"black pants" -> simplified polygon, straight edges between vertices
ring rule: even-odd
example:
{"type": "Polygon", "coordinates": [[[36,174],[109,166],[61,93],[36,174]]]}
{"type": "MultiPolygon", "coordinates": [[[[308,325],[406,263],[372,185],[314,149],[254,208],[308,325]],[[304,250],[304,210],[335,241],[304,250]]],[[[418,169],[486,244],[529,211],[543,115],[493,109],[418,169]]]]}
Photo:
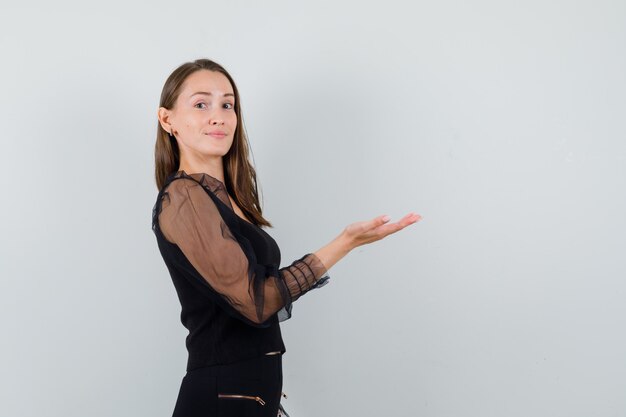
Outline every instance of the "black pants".
{"type": "Polygon", "coordinates": [[[183,378],[174,411],[172,417],[277,417],[282,387],[282,354],[265,355],[232,364],[209,366],[188,371],[183,378]]]}

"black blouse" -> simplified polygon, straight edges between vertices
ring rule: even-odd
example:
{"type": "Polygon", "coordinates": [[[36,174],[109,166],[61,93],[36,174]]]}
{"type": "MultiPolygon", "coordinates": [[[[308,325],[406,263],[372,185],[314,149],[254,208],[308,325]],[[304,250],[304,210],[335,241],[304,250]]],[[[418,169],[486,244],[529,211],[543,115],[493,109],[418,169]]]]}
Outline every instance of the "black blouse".
{"type": "Polygon", "coordinates": [[[157,197],[152,216],[152,226],[159,248],[172,279],[181,304],[181,322],[190,331],[185,343],[189,353],[187,370],[209,365],[235,362],[273,351],[286,352],[278,323],[291,317],[291,304],[306,292],[326,284],[329,278],[325,267],[315,255],[310,253],[280,269],[280,250],[274,239],[261,228],[239,217],[233,210],[224,183],[207,174],[178,171],[168,177],[157,197]]]}

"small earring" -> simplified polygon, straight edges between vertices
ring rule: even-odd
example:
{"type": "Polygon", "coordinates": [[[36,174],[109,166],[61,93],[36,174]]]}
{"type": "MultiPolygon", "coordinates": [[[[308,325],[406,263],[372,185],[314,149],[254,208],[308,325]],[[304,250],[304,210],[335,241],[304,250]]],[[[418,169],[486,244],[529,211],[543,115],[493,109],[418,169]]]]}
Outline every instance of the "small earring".
{"type": "Polygon", "coordinates": [[[170,132],[168,132],[169,138],[171,139],[175,139],[175,136],[170,132]]]}

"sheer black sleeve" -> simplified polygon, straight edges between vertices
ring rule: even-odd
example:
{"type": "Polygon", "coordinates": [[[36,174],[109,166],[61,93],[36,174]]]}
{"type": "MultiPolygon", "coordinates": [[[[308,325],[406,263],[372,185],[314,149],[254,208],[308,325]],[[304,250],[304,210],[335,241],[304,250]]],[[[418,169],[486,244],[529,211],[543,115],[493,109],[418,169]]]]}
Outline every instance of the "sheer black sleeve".
{"type": "Polygon", "coordinates": [[[231,314],[252,325],[261,325],[277,312],[280,320],[291,317],[291,303],[313,288],[323,286],[329,278],[325,267],[315,254],[309,253],[280,270],[277,265],[259,265],[249,243],[242,239],[232,221],[224,219],[235,215],[222,183],[211,177],[212,183],[208,185],[185,177],[173,181],[167,187],[158,220],[161,232],[168,241],[177,245],[202,278],[203,284],[220,297],[231,314]]]}

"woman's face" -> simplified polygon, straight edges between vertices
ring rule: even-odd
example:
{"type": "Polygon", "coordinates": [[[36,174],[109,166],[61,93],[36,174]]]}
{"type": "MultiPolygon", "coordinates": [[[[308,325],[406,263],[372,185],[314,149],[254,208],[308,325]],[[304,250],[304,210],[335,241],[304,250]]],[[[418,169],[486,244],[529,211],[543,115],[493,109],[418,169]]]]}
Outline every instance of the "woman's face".
{"type": "Polygon", "coordinates": [[[177,139],[181,153],[181,157],[189,157],[202,160],[212,156],[221,157],[228,152],[232,144],[237,123],[237,117],[234,106],[235,99],[232,87],[227,77],[219,72],[204,70],[200,70],[191,74],[185,81],[173,109],[166,111],[167,115],[164,119],[170,126],[170,130],[177,139]]]}

